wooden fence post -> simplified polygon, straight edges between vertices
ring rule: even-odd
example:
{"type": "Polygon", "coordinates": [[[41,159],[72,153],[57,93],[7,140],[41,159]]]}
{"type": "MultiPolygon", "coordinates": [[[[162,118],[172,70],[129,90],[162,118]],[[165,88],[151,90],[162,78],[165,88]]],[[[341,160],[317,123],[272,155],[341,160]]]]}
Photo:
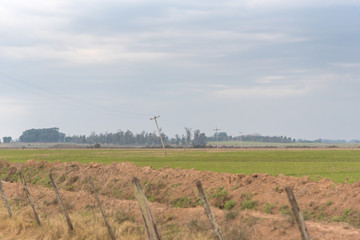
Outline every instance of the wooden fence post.
{"type": "Polygon", "coordinates": [[[296,199],[292,190],[291,187],[287,186],[285,189],[294,214],[295,220],[299,228],[303,240],[310,240],[310,236],[307,230],[307,229],[303,216],[300,212],[296,199]]]}
{"type": "Polygon", "coordinates": [[[49,176],[55,191],[57,198],[58,201],[65,216],[70,232],[73,231],[73,226],[71,220],[65,207],[60,196],[58,189],[54,180],[51,173],[50,172],[49,176]]]}
{"type": "Polygon", "coordinates": [[[99,206],[104,219],[106,225],[111,239],[114,240],[116,239],[114,234],[109,223],[105,212],[103,208],[99,198],[98,195],[97,190],[96,192],[95,186],[91,177],[90,178],[90,182],[94,192],[95,197],[99,206]]]}
{"type": "Polygon", "coordinates": [[[161,240],[161,237],[156,225],[155,219],[153,218],[149,205],[145,196],[143,190],[139,181],[136,177],[133,177],[132,182],[134,189],[135,196],[138,202],[141,213],[144,221],[147,234],[149,240],[161,240]]]}
{"type": "Polygon", "coordinates": [[[215,218],[215,217],[211,210],[210,205],[209,205],[205,194],[201,183],[198,179],[196,182],[196,185],[199,192],[200,199],[202,200],[204,209],[211,224],[215,233],[215,234],[219,240],[223,240],[223,238],[221,230],[217,224],[215,218]]]}
{"type": "Polygon", "coordinates": [[[2,181],[0,178],[0,189],[2,196],[3,199],[8,210],[8,213],[11,219],[12,216],[12,212],[9,204],[4,190],[2,185],[2,181]]]}
{"type": "Polygon", "coordinates": [[[23,175],[20,171],[19,174],[19,175],[22,182],[24,191],[25,191],[30,203],[33,210],[36,221],[39,226],[41,226],[41,224],[39,216],[35,208],[35,206],[32,198],[27,186],[27,184],[23,175]]]}

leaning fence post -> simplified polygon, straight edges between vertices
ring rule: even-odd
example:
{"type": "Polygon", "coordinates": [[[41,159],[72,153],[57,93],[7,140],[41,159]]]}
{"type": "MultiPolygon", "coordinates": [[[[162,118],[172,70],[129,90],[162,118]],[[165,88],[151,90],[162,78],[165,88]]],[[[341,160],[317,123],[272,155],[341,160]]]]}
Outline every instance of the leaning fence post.
{"type": "Polygon", "coordinates": [[[2,196],[3,199],[8,210],[8,212],[11,219],[12,215],[11,209],[9,204],[4,190],[2,185],[2,181],[0,178],[0,189],[2,196]]]}
{"type": "Polygon", "coordinates": [[[292,190],[291,187],[287,186],[288,187],[285,187],[286,192],[294,214],[295,220],[299,228],[303,240],[310,240],[310,236],[307,230],[307,229],[303,216],[300,212],[296,199],[292,190]]]}
{"type": "Polygon", "coordinates": [[[219,240],[223,240],[223,238],[221,230],[217,224],[214,216],[209,205],[205,194],[201,183],[198,179],[196,182],[196,185],[199,192],[200,199],[202,200],[203,204],[203,206],[210,222],[216,235],[219,240]]]}
{"type": "Polygon", "coordinates": [[[49,176],[55,191],[57,198],[58,201],[64,214],[66,218],[67,223],[70,231],[74,230],[73,229],[73,226],[71,220],[65,207],[60,196],[58,189],[54,180],[51,173],[50,172],[49,176]]]}
{"type": "Polygon", "coordinates": [[[35,208],[35,206],[32,198],[27,186],[27,184],[23,175],[20,171],[19,174],[21,180],[23,184],[24,191],[25,191],[30,203],[33,210],[36,221],[39,226],[41,226],[41,224],[39,216],[35,208]]]}
{"type": "Polygon", "coordinates": [[[145,225],[146,230],[149,240],[161,240],[161,237],[156,225],[155,219],[153,217],[148,203],[144,194],[143,190],[139,181],[136,177],[133,177],[132,182],[134,189],[135,196],[138,202],[139,206],[145,225]]]}
{"type": "Polygon", "coordinates": [[[104,219],[106,225],[110,236],[112,240],[114,240],[116,239],[114,234],[109,223],[105,212],[103,208],[99,198],[98,195],[97,190],[96,192],[95,186],[91,177],[90,178],[90,183],[93,189],[95,197],[97,201],[99,206],[104,219]]]}

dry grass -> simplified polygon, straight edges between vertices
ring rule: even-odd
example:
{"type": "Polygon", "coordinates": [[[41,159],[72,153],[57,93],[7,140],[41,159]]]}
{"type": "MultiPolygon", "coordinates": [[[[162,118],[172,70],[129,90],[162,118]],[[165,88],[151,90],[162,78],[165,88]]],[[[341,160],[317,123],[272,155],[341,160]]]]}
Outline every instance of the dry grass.
{"type": "MultiPolygon", "coordinates": [[[[37,225],[31,208],[28,206],[23,207],[13,210],[13,217],[9,218],[7,211],[4,207],[0,208],[0,239],[9,240],[56,240],[103,240],[110,239],[101,214],[93,210],[88,210],[78,211],[70,213],[70,217],[74,226],[74,232],[69,232],[64,216],[58,213],[46,214],[41,215],[41,220],[42,226],[37,225]]],[[[126,240],[124,239],[140,240],[145,238],[145,230],[142,223],[138,223],[130,216],[126,216],[119,221],[117,212],[109,212],[108,217],[117,239],[126,240]]],[[[160,226],[163,239],[194,239],[203,240],[211,238],[211,231],[207,229],[195,231],[187,226],[174,223],[165,223],[160,226]]]]}
{"type": "MultiPolygon", "coordinates": [[[[101,214],[90,211],[84,211],[76,212],[69,214],[74,226],[74,232],[69,232],[64,216],[57,213],[41,217],[42,226],[37,226],[31,207],[25,207],[21,209],[13,211],[13,218],[10,219],[5,208],[0,208],[0,239],[25,239],[34,240],[40,239],[47,240],[64,239],[79,240],[84,239],[99,240],[110,239],[101,214]]],[[[136,223],[129,221],[125,221],[118,225],[114,220],[114,214],[111,214],[109,219],[111,224],[116,231],[115,232],[117,239],[144,239],[144,230],[142,226],[136,223]]]]}

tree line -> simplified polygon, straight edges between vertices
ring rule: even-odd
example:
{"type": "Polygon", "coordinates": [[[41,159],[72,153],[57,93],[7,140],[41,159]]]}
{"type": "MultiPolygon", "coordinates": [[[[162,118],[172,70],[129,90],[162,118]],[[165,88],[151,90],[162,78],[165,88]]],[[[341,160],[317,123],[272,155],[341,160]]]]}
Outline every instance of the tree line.
{"type": "MultiPolygon", "coordinates": [[[[48,143],[65,142],[70,143],[93,144],[113,144],[118,145],[141,146],[157,146],[162,144],[159,136],[156,132],[147,132],[143,131],[140,133],[134,133],[129,130],[125,131],[120,130],[114,133],[103,133],[97,134],[93,131],[89,136],[85,135],[79,135],[67,136],[63,133],[59,131],[59,128],[44,128],[42,129],[31,129],[24,131],[17,141],[27,143],[36,143],[34,142],[48,143]]],[[[198,130],[193,131],[189,128],[185,128],[185,133],[181,135],[176,134],[173,138],[168,137],[166,134],[162,133],[163,142],[167,145],[172,145],[188,147],[204,147],[207,143],[205,134],[198,130]]],[[[4,137],[2,142],[8,143],[13,141],[11,137],[4,137]]]]}
{"type": "MultiPolygon", "coordinates": [[[[139,133],[134,133],[129,130],[124,131],[120,130],[114,133],[98,133],[93,132],[89,135],[78,135],[68,136],[58,130],[60,129],[55,127],[53,128],[31,129],[24,131],[17,141],[19,142],[32,143],[38,142],[47,143],[62,142],[88,144],[107,144],[135,146],[157,146],[161,145],[161,141],[157,132],[147,132],[143,131],[139,133]]],[[[208,137],[204,133],[199,130],[194,131],[190,128],[184,128],[185,132],[181,135],[177,134],[173,137],[170,137],[163,133],[162,136],[164,143],[169,146],[200,147],[204,147],[208,142],[223,141],[241,141],[264,142],[286,143],[297,142],[297,140],[285,136],[262,136],[259,134],[250,134],[233,137],[224,132],[220,132],[208,137]]],[[[3,137],[3,142],[8,143],[13,141],[12,137],[6,136],[8,137],[3,137]]],[[[302,142],[305,140],[299,140],[298,141],[302,142]]]]}
{"type": "MultiPolygon", "coordinates": [[[[280,136],[263,136],[259,134],[250,134],[233,137],[232,136],[228,136],[226,132],[219,132],[218,135],[218,141],[239,141],[258,142],[262,142],[281,143],[289,143],[296,142],[296,139],[290,138],[292,137],[280,136]]],[[[208,138],[208,141],[216,141],[216,135],[212,136],[213,137],[208,138]]]]}

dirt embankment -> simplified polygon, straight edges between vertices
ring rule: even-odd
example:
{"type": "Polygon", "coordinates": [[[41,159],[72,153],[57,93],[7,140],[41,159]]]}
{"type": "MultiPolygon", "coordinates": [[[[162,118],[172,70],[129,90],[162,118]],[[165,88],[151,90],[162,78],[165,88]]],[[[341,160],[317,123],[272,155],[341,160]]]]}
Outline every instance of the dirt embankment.
{"type": "MultiPolygon", "coordinates": [[[[48,174],[52,172],[72,214],[77,212],[96,211],[96,203],[90,188],[89,177],[93,178],[105,207],[108,211],[114,227],[121,229],[125,221],[129,221],[138,226],[142,225],[142,220],[135,200],[131,183],[132,176],[136,176],[141,182],[145,191],[165,239],[209,239],[213,236],[200,202],[195,184],[195,180],[201,180],[222,229],[227,239],[300,239],[300,235],[292,219],[284,187],[292,186],[298,202],[305,216],[310,234],[313,239],[360,239],[360,230],[355,227],[360,227],[360,182],[352,184],[335,184],[330,180],[324,179],[318,182],[311,181],[308,177],[300,178],[288,177],[281,175],[276,177],[265,174],[252,174],[247,176],[240,174],[217,173],[204,171],[165,168],[157,170],[148,167],[140,168],[131,163],[120,163],[105,165],[94,163],[87,164],[71,163],[52,163],[30,161],[25,164],[11,164],[7,162],[0,162],[0,173],[3,180],[7,181],[4,185],[6,191],[13,204],[16,203],[19,210],[27,205],[25,196],[18,181],[17,171],[21,170],[30,184],[32,193],[43,218],[59,213],[59,207],[55,200],[55,195],[52,190],[48,174]],[[123,221],[117,221],[120,214],[128,217],[123,221]]],[[[140,227],[138,233],[133,231],[130,239],[144,239],[143,231],[140,227]]],[[[117,230],[119,236],[129,233],[117,230]]],[[[43,235],[39,235],[38,239],[46,239],[43,235]]],[[[26,234],[26,229],[19,231],[26,234]]],[[[3,214],[0,219],[7,217],[3,214]]],[[[84,221],[80,217],[79,222],[84,221]]]]}

